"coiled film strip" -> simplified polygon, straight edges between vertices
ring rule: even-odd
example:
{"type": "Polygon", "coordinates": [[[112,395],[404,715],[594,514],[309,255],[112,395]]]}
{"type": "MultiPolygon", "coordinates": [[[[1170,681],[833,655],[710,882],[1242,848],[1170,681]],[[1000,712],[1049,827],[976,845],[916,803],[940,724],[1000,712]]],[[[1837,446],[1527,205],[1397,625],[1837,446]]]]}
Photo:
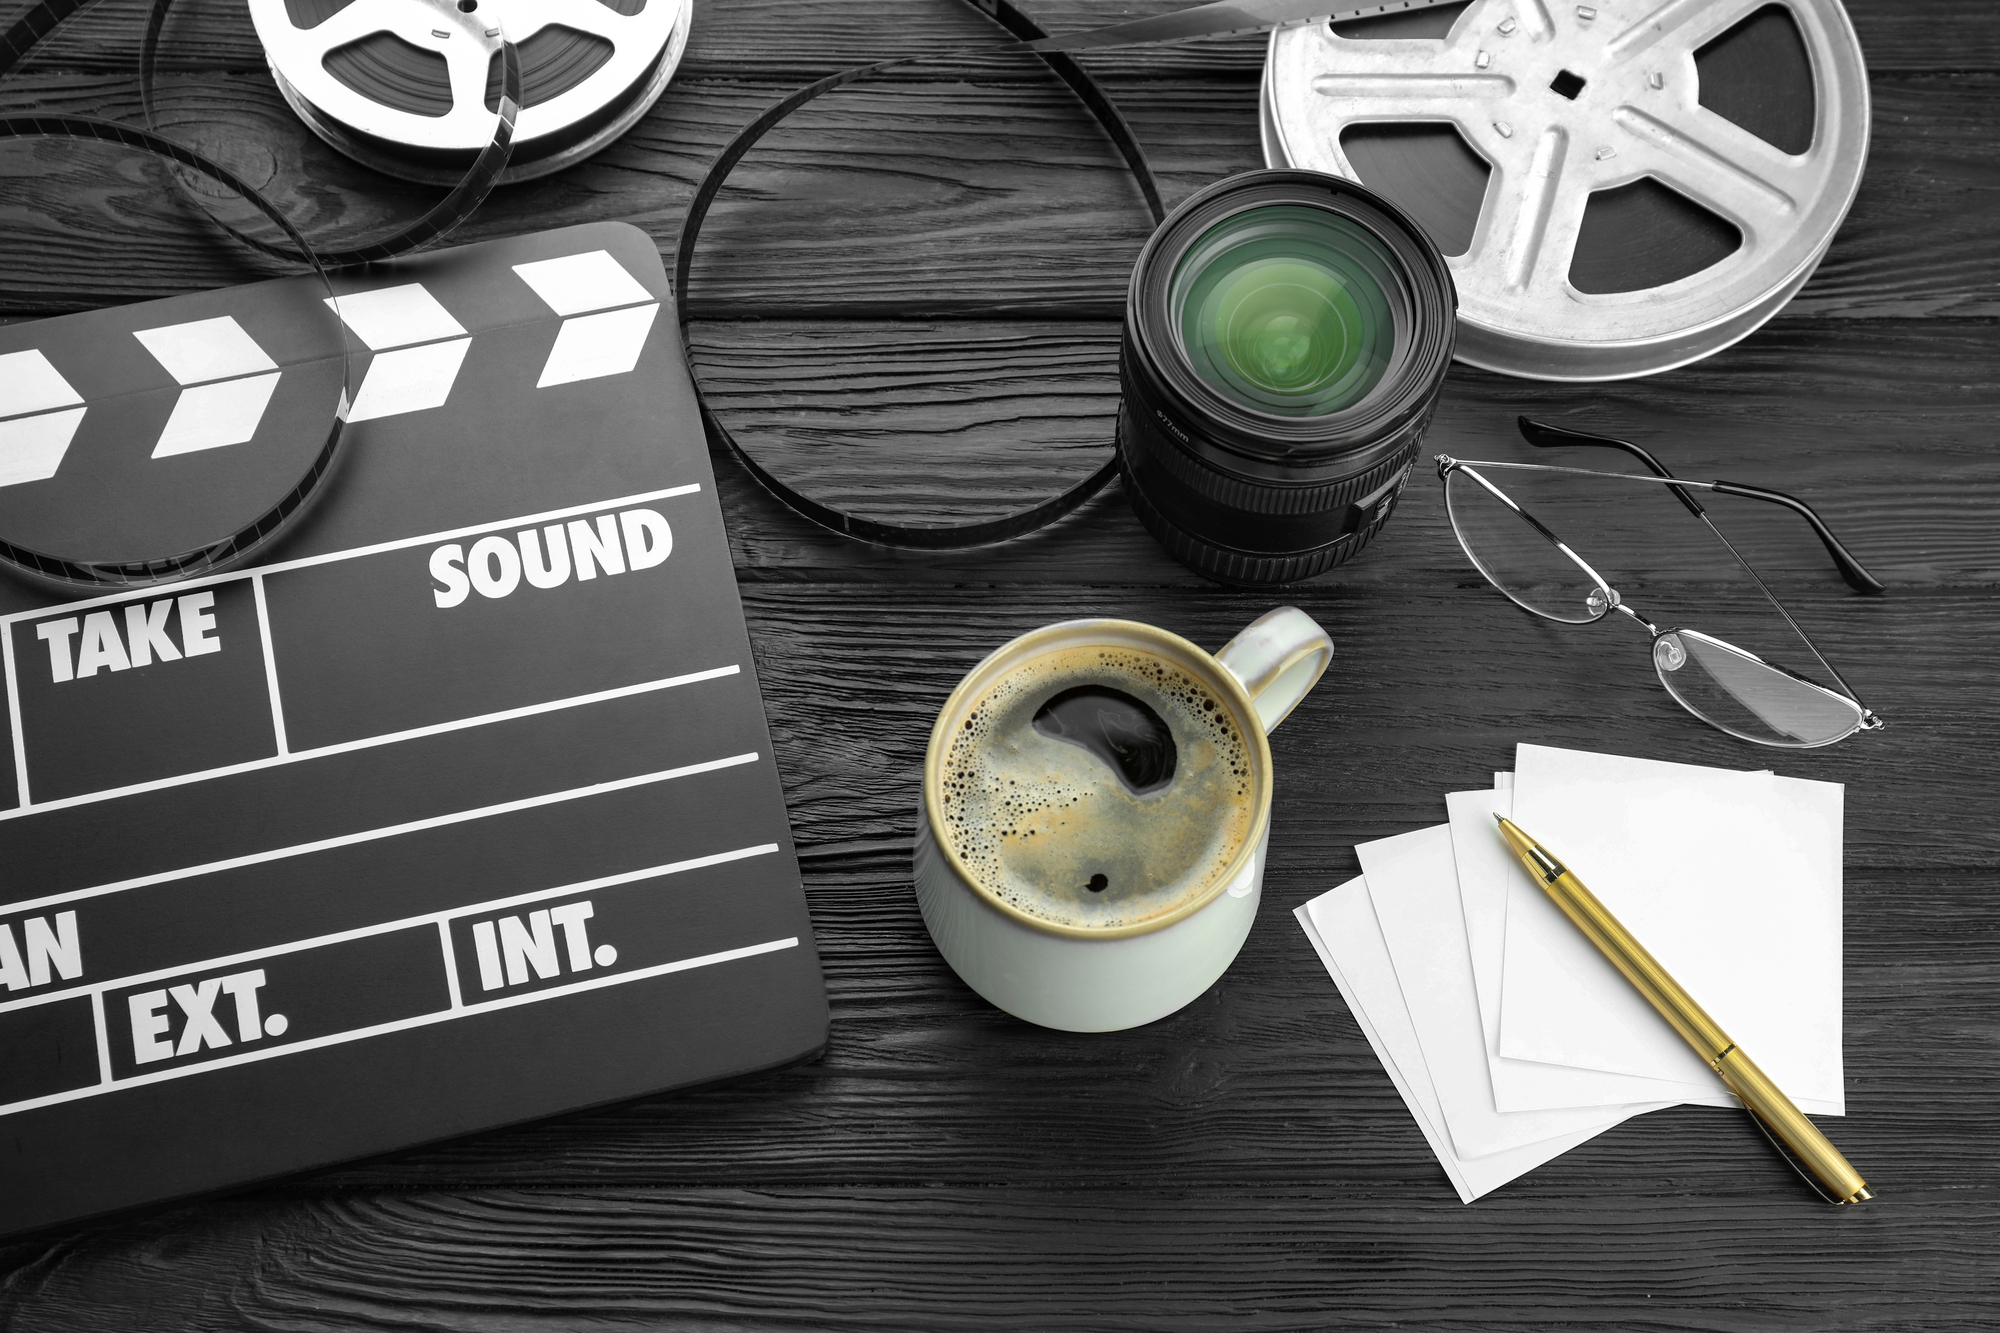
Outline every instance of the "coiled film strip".
{"type": "MultiPolygon", "coordinates": [[[[336,315],[331,269],[395,257],[437,242],[469,217],[497,184],[511,155],[521,96],[519,50],[497,29],[478,33],[498,68],[501,86],[488,142],[444,199],[418,219],[378,239],[330,250],[314,246],[271,200],[221,164],[153,129],[153,92],[158,43],[173,0],[157,0],[149,13],[140,70],[146,129],[92,117],[35,114],[0,117],[0,138],[76,140],[110,144],[155,156],[224,186],[276,226],[288,244],[266,240],[216,215],[195,191],[185,192],[225,232],[259,253],[313,269],[326,302],[301,311],[301,318],[324,326],[328,358],[338,358],[339,373],[314,424],[279,444],[278,453],[298,459],[297,474],[246,486],[228,513],[199,505],[177,524],[147,494],[109,495],[114,512],[87,523],[40,523],[38,541],[17,540],[18,533],[0,532],[0,562],[39,581],[80,588],[143,586],[225,569],[266,546],[322,495],[339,455],[349,405],[354,401],[351,339],[336,315]],[[116,554],[105,557],[106,530],[120,528],[150,538],[151,547],[140,551],[115,540],[116,554]],[[130,512],[121,526],[115,509],[122,503],[130,512]]],[[[83,415],[82,398],[40,351],[26,350],[6,357],[11,401],[0,404],[0,433],[11,446],[0,470],[9,484],[46,479],[67,447],[83,415]]],[[[191,421],[220,395],[263,394],[250,420],[253,431],[281,376],[267,353],[239,327],[163,331],[154,355],[183,388],[172,419],[191,421]],[[242,372],[208,376],[208,370],[232,365],[242,372]]],[[[15,71],[56,29],[95,0],[45,0],[0,36],[0,79],[15,71]]],[[[201,447],[198,429],[176,443],[171,422],[167,434],[150,446],[152,458],[201,447]]]]}
{"type": "MultiPolygon", "coordinates": [[[[270,241],[216,215],[196,193],[188,194],[226,232],[255,251],[313,269],[331,305],[330,269],[396,257],[436,242],[466,220],[500,181],[552,170],[600,146],[645,111],[670,76],[687,36],[690,0],[679,0],[664,44],[634,33],[629,61],[618,50],[574,85],[579,92],[602,70],[604,86],[617,86],[634,67],[642,71],[609,115],[595,90],[556,116],[563,93],[548,98],[549,120],[561,133],[523,132],[523,53],[505,29],[505,0],[487,0],[501,14],[479,13],[481,0],[398,0],[403,12],[436,18],[432,43],[456,40],[459,62],[482,61],[498,77],[483,113],[492,117],[485,142],[464,132],[480,112],[453,102],[455,140],[400,174],[452,183],[445,197],[420,219],[365,243],[316,247],[258,190],[203,154],[158,133],[154,121],[154,66],[172,0],[156,0],[149,13],[140,69],[145,129],[90,117],[34,115],[0,117],[0,137],[86,140],[119,145],[194,171],[238,195],[278,228],[286,243],[270,241]],[[516,153],[525,140],[535,149],[517,164],[516,153]]],[[[0,530],[0,562],[37,579],[71,587],[140,586],[222,569],[267,546],[321,495],[338,459],[345,417],[354,398],[349,337],[336,319],[340,372],[323,430],[291,443],[302,467],[275,495],[256,496],[219,531],[159,528],[156,549],[105,558],[50,537],[62,526],[43,524],[40,543],[13,540],[0,530]]],[[[1321,0],[1223,0],[1160,17],[1052,39],[1006,0],[968,0],[1001,23],[1011,40],[960,54],[1026,49],[1040,57],[1075,89],[1135,172],[1156,221],[1165,214],[1143,152],[1108,96],[1063,51],[1161,42],[1307,21],[1328,7],[1321,0]]],[[[1116,466],[1110,459],[1079,485],[1025,512],[990,522],[946,528],[904,527],[845,514],[785,486],[744,451],[703,401],[708,428],[778,497],[817,523],[864,540],[933,549],[984,544],[1031,530],[1064,515],[1108,481],[1116,466]]],[[[181,402],[274,390],[276,379],[256,342],[214,329],[175,332],[155,355],[182,386],[181,402]],[[238,369],[203,379],[225,361],[238,369]]],[[[34,458],[61,457],[54,438],[81,417],[77,394],[40,353],[22,352],[14,403],[0,404],[0,435],[32,443],[16,481],[36,478],[34,458]]],[[[742,154],[785,115],[826,92],[906,61],[898,60],[848,70],[791,95],[746,128],[719,156],[699,192],[682,235],[677,281],[684,288],[702,216],[742,154]]],[[[96,0],[42,0],[0,37],[0,79],[15,70],[63,23],[96,0]]],[[[280,87],[316,131],[347,152],[368,145],[307,112],[306,77],[289,54],[271,53],[280,87]]],[[[331,8],[327,23],[352,10],[348,25],[363,35],[388,31],[378,0],[331,8]]],[[[576,64],[585,43],[561,36],[537,57],[537,69],[576,64]]],[[[1444,0],[1394,0],[1349,11],[1367,14],[1422,8],[1444,0]]],[[[354,43],[332,41],[345,30],[334,26],[315,39],[322,69],[329,54],[354,43]]],[[[626,0],[611,5],[621,19],[641,13],[626,0]]]]}
{"type": "MultiPolygon", "coordinates": [[[[728,143],[711,165],[690,204],[679,241],[674,276],[683,344],[705,427],[756,480],[791,509],[819,525],[843,535],[879,545],[930,550],[966,548],[998,542],[1036,530],[1068,514],[1105,486],[1118,471],[1113,455],[1076,484],[1024,510],[983,521],[950,525],[900,524],[852,513],[791,487],[764,467],[740,442],[710,406],[702,390],[690,340],[691,304],[688,294],[691,268],[703,221],[734,167],[764,135],[801,107],[834,90],[926,57],[914,57],[847,69],[798,90],[763,112],[728,143]]],[[[1034,45],[1048,35],[1007,0],[968,0],[1037,54],[1077,95],[1110,138],[1138,182],[1156,226],[1166,214],[1151,168],[1131,129],[1110,98],[1081,66],[1064,54],[1034,45]]]]}
{"type": "MultiPolygon", "coordinates": [[[[0,561],[43,582],[86,588],[141,586],[212,572],[249,557],[297,518],[320,493],[336,459],[350,395],[348,343],[330,309],[319,313],[339,351],[338,399],[326,403],[323,437],[305,436],[289,441],[291,452],[307,455],[296,479],[247,493],[247,512],[220,524],[204,513],[191,526],[162,522],[148,495],[113,494],[92,497],[111,525],[152,527],[161,554],[126,552],[112,559],[94,558],[87,545],[64,550],[71,540],[102,540],[62,521],[71,505],[57,500],[36,506],[43,539],[30,546],[0,533],[0,561]]],[[[85,414],[82,398],[38,348],[0,356],[9,394],[0,419],[0,486],[48,478],[59,464],[85,414]]],[[[62,138],[109,143],[144,152],[200,173],[245,198],[289,238],[298,258],[313,267],[330,308],[334,294],[328,266],[278,208],[223,166],[151,131],[88,117],[40,115],[0,117],[0,138],[62,138]]],[[[239,365],[246,372],[275,371],[268,355],[240,331],[210,330],[163,331],[155,352],[178,382],[200,394],[211,382],[242,383],[267,402],[279,376],[274,373],[228,373],[239,365]]],[[[204,446],[172,438],[170,429],[151,449],[156,458],[204,446]]]]}
{"type": "Polygon", "coordinates": [[[984,56],[1014,50],[1036,54],[1077,94],[1122,156],[1140,186],[1155,226],[1167,215],[1143,149],[1108,94],[1066,53],[1161,43],[1321,21],[1331,11],[1341,20],[1429,9],[1452,0],[1400,0],[1338,9],[1323,0],[1223,0],[1164,15],[1053,37],[1007,0],[966,0],[1016,39],[1012,43],[964,47],[950,52],[878,62],[845,70],[806,86],[774,104],[732,138],[712,163],[691,202],[678,243],[674,277],[689,371],[707,430],[753,477],[785,505],[823,528],[877,545],[920,550],[962,549],[995,543],[1039,529],[1072,512],[1118,474],[1115,450],[1094,472],[1062,492],[1015,513],[973,523],[940,525],[895,523],[856,514],[797,490],[771,473],[739,441],[708,403],[691,350],[689,280],[695,251],[705,217],[732,170],[758,141],[795,111],[827,93],[894,68],[927,60],[984,56]]]}

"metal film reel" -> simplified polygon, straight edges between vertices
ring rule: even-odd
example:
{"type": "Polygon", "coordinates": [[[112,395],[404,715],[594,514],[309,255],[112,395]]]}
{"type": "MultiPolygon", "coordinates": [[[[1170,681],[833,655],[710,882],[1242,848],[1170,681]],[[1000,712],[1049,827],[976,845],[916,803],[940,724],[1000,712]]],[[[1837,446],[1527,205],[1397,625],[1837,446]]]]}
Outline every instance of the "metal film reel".
{"type": "Polygon", "coordinates": [[[455,184],[492,137],[500,81],[495,53],[502,31],[520,51],[524,97],[512,155],[501,182],[530,179],[559,170],[601,149],[635,123],[663,93],[684,51],[694,0],[248,0],[252,18],[278,86],[294,110],[318,136],[358,161],[399,178],[435,184],[455,184]]]}
{"type": "Polygon", "coordinates": [[[1403,204],[1431,229],[1448,257],[1460,300],[1459,359],[1491,370],[1546,380],[1597,381],[1656,373],[1709,355],[1745,337],[1774,315],[1812,275],[1860,185],[1870,125],[1866,73],[1856,37],[1838,0],[1596,0],[1471,0],[1470,4],[1362,24],[1317,25],[1273,32],[1263,81],[1262,134],[1266,160],[1355,178],[1403,204]]]}

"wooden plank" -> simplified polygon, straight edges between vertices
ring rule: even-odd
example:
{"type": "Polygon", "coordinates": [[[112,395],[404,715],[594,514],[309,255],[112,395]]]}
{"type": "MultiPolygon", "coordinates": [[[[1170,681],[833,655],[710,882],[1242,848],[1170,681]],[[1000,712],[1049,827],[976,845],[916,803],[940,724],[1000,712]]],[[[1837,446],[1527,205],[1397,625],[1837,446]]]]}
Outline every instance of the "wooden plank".
{"type": "MultiPolygon", "coordinates": [[[[2000,330],[1975,322],[1823,322],[1785,317],[1718,357],[1657,377],[1596,386],[1540,384],[1455,366],[1448,379],[1422,454],[1548,461],[1518,441],[1513,420],[1521,413],[1642,441],[1684,476],[1735,480],[1793,491],[1815,506],[1877,576],[1901,588],[2000,578],[1988,496],[2000,472],[1989,438],[2000,393],[2000,330]]],[[[1104,455],[1116,431],[1116,326],[1083,322],[704,323],[694,326],[695,355],[716,409],[775,472],[875,516],[933,523],[982,501],[989,513],[1026,501],[1036,476],[1050,489],[1104,455]]],[[[868,548],[814,528],[779,507],[740,469],[722,460],[718,479],[742,578],[836,577],[946,583],[966,581],[1200,584],[1152,542],[1121,497],[1109,494],[1045,533],[977,551],[915,555],[868,548]]],[[[1417,473],[1381,540],[1313,586],[1378,587],[1473,576],[1445,521],[1438,482],[1427,467],[1417,473]]],[[[1783,572],[1808,587],[1833,586],[1831,566],[1801,525],[1743,502],[1717,502],[1759,569],[1783,572]]],[[[1649,529],[1642,552],[1663,573],[1696,574],[1649,529]]],[[[1712,548],[1688,544],[1689,560],[1712,548]]]]}
{"type": "MultiPolygon", "coordinates": [[[[983,309],[1000,316],[1101,317],[1120,309],[1129,270],[1150,227],[1115,154],[1058,87],[952,84],[851,87],[800,110],[738,166],[707,227],[692,287],[696,312],[912,316],[983,309]]],[[[1862,191],[1819,271],[1796,300],[1792,313],[1871,318],[1943,314],[1987,318],[2000,313],[2000,301],[1977,275],[1993,269],[1996,241],[1988,221],[2000,195],[2000,170],[1983,125],[2000,77],[1979,75],[1883,83],[1876,99],[1874,140],[1862,191]]],[[[1174,201],[1208,181],[1264,165],[1256,136],[1254,96],[1246,89],[1144,85],[1114,89],[1174,201]]]]}
{"type": "MultiPolygon", "coordinates": [[[[699,4],[684,67],[693,75],[779,74],[803,82],[838,68],[884,59],[949,51],[994,42],[999,29],[960,0],[878,0],[868,5],[809,6],[794,0],[734,0],[699,4]]],[[[1871,71],[2000,70],[2000,17],[1989,7],[1952,0],[1856,0],[1847,7],[1871,71]]],[[[184,5],[173,12],[161,53],[164,65],[187,69],[250,69],[264,60],[242,7],[184,5]]],[[[1099,53],[1085,57],[1093,67],[1161,78],[1251,75],[1262,66],[1264,39],[1246,36],[1099,53]]],[[[76,18],[48,56],[63,67],[104,71],[127,68],[136,60],[149,0],[106,0],[76,18]]],[[[1022,0],[1021,7],[1051,32],[1070,32],[1186,7],[1193,0],[1022,0]]]]}
{"type": "MultiPolygon", "coordinates": [[[[1978,655],[1994,595],[1988,589],[1911,590],[1866,600],[1836,588],[1794,604],[1824,649],[1894,725],[1822,750],[1786,753],[1748,747],[1694,721],[1665,695],[1646,660],[1644,632],[1625,624],[1562,628],[1523,614],[1467,570],[1404,578],[1395,596],[1331,583],[1273,591],[1160,587],[1044,589],[998,582],[962,589],[775,584],[745,588],[745,599],[795,829],[802,845],[901,844],[915,814],[922,751],[933,715],[961,674],[1007,638],[1057,618],[1111,615],[1155,623],[1216,649],[1258,613],[1281,601],[1297,604],[1329,628],[1340,649],[1320,696],[1278,735],[1279,761],[1312,781],[1281,798],[1278,865],[1351,874],[1347,846],[1441,819],[1441,791],[1488,785],[1521,739],[1617,750],[1723,767],[1775,762],[1784,773],[1847,783],[1852,791],[1847,846],[1853,866],[1994,867],[2000,834],[1976,813],[1988,799],[1983,738],[2000,729],[2000,685],[1959,680],[1950,667],[1978,655]],[[1945,749],[1934,742],[1940,727],[1964,740],[1945,749]]],[[[1636,602],[1666,591],[1640,586],[1629,593],[1636,602]]]]}
{"type": "MultiPolygon", "coordinates": [[[[836,1010],[832,1045],[822,1062],[745,1082],[473,1140],[328,1174],[283,1192],[314,1207],[353,1188],[526,1186],[581,1189],[611,1185],[1026,1183],[1116,1189],[1167,1179],[1192,1187],[1277,1186],[1303,1178],[1398,1181],[1379,1202],[1421,1203],[1449,1193],[1400,1102],[1288,911],[1353,870],[1281,867],[1245,951],[1217,987],[1176,1016],[1141,1031],[1106,1035],[1060,1034],[1027,1027],[992,1009],[958,982],[935,953],[914,910],[902,847],[870,882],[814,880],[814,915],[836,1010]],[[1009,1126],[1041,1125],[1072,1107],[1092,1109],[1068,1129],[1071,1155],[1047,1164],[1009,1126]]],[[[1966,1072],[1981,1067],[1989,977],[2000,950],[1984,901],[2000,882],[1992,872],[1850,872],[1847,1035],[1849,1114],[1829,1131],[1888,1195],[1949,1188],[1957,1180],[2000,1183],[1977,1143],[1996,1126],[1990,1100],[1966,1072]],[[1918,990],[1933,1016],[1913,1041],[1897,998],[1918,990]]],[[[1606,1140],[1594,1171],[1607,1194],[1633,1195],[1629,1181],[1688,1171],[1687,1189],[1699,1195],[1770,1194],[1778,1206],[1793,1200],[1783,1168],[1732,1116],[1696,1110],[1642,1120],[1606,1140]],[[1714,1151],[1687,1152],[1690,1136],[1714,1151]]],[[[1503,1198],[1543,1179],[1539,1170],[1503,1198]]]]}
{"type": "Polygon", "coordinates": [[[713,405],[747,449],[787,483],[840,508],[876,517],[926,525],[968,522],[1024,510],[1080,481],[1103,463],[1116,428],[1118,323],[982,321],[947,322],[703,322],[692,329],[701,374],[713,405]]]}
{"type": "Polygon", "coordinates": [[[1990,261],[1976,259],[2000,189],[2000,158],[1994,153],[1988,119],[1972,110],[1973,99],[1989,102],[2000,92],[2000,77],[1984,73],[1961,81],[1934,76],[1875,81],[1869,162],[1855,203],[1822,264],[1786,313],[1873,318],[1945,314],[1989,319],[2000,312],[1991,282],[1980,277],[1993,271],[1990,261]],[[1963,103],[1944,93],[1947,87],[1976,95],[1963,103]]]}
{"type": "MultiPolygon", "coordinates": [[[[695,311],[782,318],[985,314],[991,317],[1118,318],[1130,269],[1152,225],[1119,157],[1065,90],[1044,78],[859,85],[803,109],[740,165],[707,225],[690,295],[695,311]]],[[[2000,74],[1897,79],[1879,85],[1869,174],[1850,217],[1790,313],[1845,318],[1996,316],[2000,300],[1984,277],[2000,260],[2000,238],[1987,223],[2000,197],[2000,167],[1983,129],[2000,74]]],[[[0,238],[0,311],[19,315],[129,300],[234,281],[269,269],[211,230],[132,159],[98,147],[0,145],[0,168],[14,173],[9,229],[0,238]]],[[[612,215],[640,224],[671,252],[693,187],[731,132],[789,89],[782,79],[680,84],[629,135],[594,159],[555,177],[500,190],[461,234],[464,241],[612,215]]],[[[161,88],[162,125],[244,173],[314,237],[340,243],[379,233],[428,209],[438,192],[395,182],[346,160],[305,131],[262,71],[214,79],[180,74],[161,88]]],[[[1210,180],[1261,165],[1252,86],[1139,83],[1114,90],[1153,160],[1169,205],[1210,180]]],[[[7,104],[140,121],[135,82],[103,75],[21,77],[2,89],[7,104]]]]}
{"type": "MultiPolygon", "coordinates": [[[[75,1333],[128,1328],[132,1308],[103,1302],[109,1283],[137,1283],[157,1290],[144,1315],[170,1327],[419,1328],[439,1330],[648,1328],[1037,1329],[1148,1330],[1397,1326],[1442,1330],[1695,1327],[1729,1333],[1793,1327],[1976,1329],[1989,1311],[1993,1211],[1982,1199],[1936,1190],[1905,1199],[1936,1219],[1936,1230],[1904,1231],[1880,1221],[1856,1222],[1798,1199],[1682,1197],[1683,1172],[1644,1180],[1644,1226],[1590,1188],[1606,1154],[1586,1147],[1526,1197],[1466,1209],[1444,1197],[1384,1209],[1379,1200],[1394,1181],[1304,1178],[1286,1186],[1238,1190],[1159,1187],[1108,1197],[1096,1190],[1030,1186],[966,1189],[617,1190],[596,1204],[562,1193],[491,1191],[455,1197],[365,1193],[301,1220],[268,1205],[233,1208],[195,1227],[86,1241],[38,1274],[14,1327],[75,1333]]],[[[1041,1154],[1052,1161],[1074,1156],[1051,1126],[1041,1154]]]]}
{"type": "MultiPolygon", "coordinates": [[[[897,0],[817,15],[810,29],[801,24],[798,6],[778,0],[736,0],[723,21],[712,9],[697,20],[694,52],[718,68],[753,68],[773,58],[798,60],[808,52],[815,63],[801,63],[802,74],[910,53],[928,53],[984,36],[991,26],[961,18],[945,0],[897,0]],[[797,39],[809,31],[810,45],[797,39]]],[[[1846,5],[1871,71],[2000,70],[2000,14],[1949,0],[1856,0],[1846,5]]],[[[1166,79],[1224,73],[1254,76],[1261,68],[1266,43],[1262,37],[1230,37],[1088,55],[1090,67],[1166,79]]],[[[1021,6],[1052,32],[1068,32],[1187,7],[1158,0],[1021,0],[1021,6]]]]}
{"type": "MultiPolygon", "coordinates": [[[[195,176],[194,197],[173,181],[174,168],[144,155],[86,142],[44,140],[0,142],[0,174],[7,176],[6,227],[0,229],[0,310],[15,315],[54,313],[165,296],[296,272],[297,267],[266,260],[214,227],[201,210],[205,207],[260,236],[282,239],[273,227],[222,187],[195,176]]],[[[316,243],[330,248],[374,237],[419,217],[440,197],[437,189],[401,184],[350,161],[317,140],[283,102],[267,73],[202,80],[185,78],[161,89],[159,126],[164,133],[213,156],[268,196],[316,243]]],[[[137,84],[129,78],[92,75],[60,80],[20,78],[0,86],[11,109],[29,100],[35,110],[144,124],[137,84]]],[[[520,230],[495,215],[487,232],[470,227],[460,235],[465,241],[520,230]]]]}

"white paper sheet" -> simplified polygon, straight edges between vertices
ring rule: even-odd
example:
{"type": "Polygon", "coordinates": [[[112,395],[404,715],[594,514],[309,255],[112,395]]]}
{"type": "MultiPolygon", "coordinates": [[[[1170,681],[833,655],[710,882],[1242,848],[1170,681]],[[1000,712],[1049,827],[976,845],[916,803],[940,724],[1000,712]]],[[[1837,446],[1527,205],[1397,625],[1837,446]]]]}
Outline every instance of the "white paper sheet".
{"type": "Polygon", "coordinates": [[[1458,1158],[1443,1127],[1442,1114],[1423,1054],[1395,978],[1394,969],[1374,915],[1364,879],[1358,877],[1296,909],[1296,917],[1462,1201],[1467,1204],[1600,1133],[1601,1126],[1469,1161],[1458,1158]]]}
{"type": "MultiPolygon", "coordinates": [[[[1841,839],[1843,790],[1840,785],[1525,745],[1517,748],[1513,819],[1570,868],[1803,1110],[1816,1114],[1845,1114],[1841,1046],[1841,839]]],[[[1523,878],[1510,887],[1502,975],[1500,1052],[1507,1057],[1688,1082],[1708,1076],[1706,1066],[1581,935],[1523,878]]]]}
{"type": "Polygon", "coordinates": [[[1356,848],[1380,929],[1391,957],[1403,999],[1417,1033],[1455,1152],[1467,1160],[1586,1129],[1601,1128],[1668,1103],[1509,1112],[1497,1111],[1486,1059],[1486,1047],[1459,901],[1450,829],[1442,825],[1360,845],[1356,848]]]}
{"type": "Polygon", "coordinates": [[[1499,1053],[1501,988],[1510,883],[1518,879],[1567,930],[1575,929],[1529,881],[1501,837],[1493,815],[1512,813],[1511,783],[1502,789],[1447,794],[1459,894],[1483,1029],[1496,1109],[1505,1112],[1571,1107],[1606,1106],[1649,1100],[1735,1107],[1738,1103],[1714,1075],[1704,1069],[1705,1083],[1687,1083],[1510,1058],[1499,1053]]]}

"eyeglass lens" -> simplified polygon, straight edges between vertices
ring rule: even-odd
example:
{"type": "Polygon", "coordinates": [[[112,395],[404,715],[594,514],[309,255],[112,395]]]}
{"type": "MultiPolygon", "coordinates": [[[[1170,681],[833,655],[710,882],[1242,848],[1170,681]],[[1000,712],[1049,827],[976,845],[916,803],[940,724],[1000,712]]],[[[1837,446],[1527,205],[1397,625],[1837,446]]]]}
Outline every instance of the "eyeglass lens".
{"type": "Polygon", "coordinates": [[[1727,732],[1763,744],[1803,748],[1827,744],[1851,734],[1861,725],[1861,709],[1851,700],[1794,677],[1725,642],[1693,631],[1680,630],[1661,635],[1653,645],[1653,661],[1663,685],[1689,711],[1727,732]]]}
{"type": "Polygon", "coordinates": [[[1597,583],[1582,566],[1467,469],[1450,472],[1445,481],[1447,507],[1451,523],[1467,555],[1494,586],[1528,610],[1549,619],[1578,624],[1593,622],[1610,608],[1597,583]]]}

